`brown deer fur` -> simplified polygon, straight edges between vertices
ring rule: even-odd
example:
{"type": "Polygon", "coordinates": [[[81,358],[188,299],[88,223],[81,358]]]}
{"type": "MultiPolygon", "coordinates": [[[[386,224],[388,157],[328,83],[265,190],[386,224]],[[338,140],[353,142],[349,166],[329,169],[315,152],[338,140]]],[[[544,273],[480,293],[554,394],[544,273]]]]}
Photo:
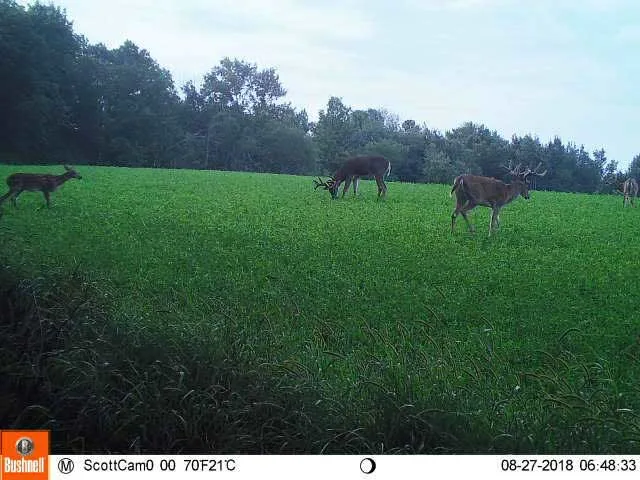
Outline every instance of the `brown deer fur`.
{"type": "Polygon", "coordinates": [[[60,175],[25,173],[16,173],[9,176],[6,181],[10,191],[0,198],[0,205],[7,199],[11,197],[14,208],[16,205],[16,198],[24,191],[39,191],[43,193],[47,207],[50,207],[50,193],[53,192],[68,180],[72,178],[82,179],[82,177],[73,169],[65,165],[65,173],[60,175]]]}

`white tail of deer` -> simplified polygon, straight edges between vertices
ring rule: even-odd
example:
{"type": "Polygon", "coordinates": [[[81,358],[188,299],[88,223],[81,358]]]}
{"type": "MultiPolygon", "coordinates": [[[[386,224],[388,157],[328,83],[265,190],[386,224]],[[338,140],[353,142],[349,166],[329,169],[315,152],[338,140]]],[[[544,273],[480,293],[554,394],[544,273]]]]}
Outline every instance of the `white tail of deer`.
{"type": "Polygon", "coordinates": [[[353,180],[354,188],[354,195],[357,195],[360,177],[374,176],[378,187],[378,198],[386,196],[387,187],[384,181],[384,176],[389,176],[391,169],[391,165],[389,161],[381,156],[356,156],[347,160],[328,181],[323,181],[319,178],[314,181],[315,185],[314,189],[322,187],[330,192],[333,199],[337,199],[339,186],[344,182],[344,187],[342,195],[344,198],[353,180]]]}
{"type": "Polygon", "coordinates": [[[638,194],[638,183],[634,178],[630,178],[625,180],[622,187],[624,196],[623,201],[623,207],[630,203],[630,205],[634,207],[634,199],[638,194]]]}
{"type": "Polygon", "coordinates": [[[514,178],[513,183],[507,184],[494,178],[474,175],[462,175],[455,178],[450,195],[456,194],[456,206],[452,216],[451,229],[453,233],[457,214],[462,215],[470,231],[474,231],[473,225],[469,222],[466,213],[479,205],[490,207],[492,211],[489,228],[489,236],[494,227],[499,227],[499,213],[503,207],[521,195],[526,199],[529,199],[529,190],[528,185],[530,176],[544,176],[548,171],[539,172],[540,163],[534,171],[529,168],[521,172],[519,164],[513,169],[509,167],[505,167],[514,178]]]}
{"type": "Polygon", "coordinates": [[[50,205],[50,193],[54,191],[68,180],[72,178],[81,179],[82,177],[72,168],[65,165],[65,173],[60,175],[24,173],[16,173],[9,176],[6,181],[10,191],[0,198],[0,205],[11,196],[14,207],[16,206],[16,198],[24,191],[39,191],[43,193],[48,208],[50,205]]]}

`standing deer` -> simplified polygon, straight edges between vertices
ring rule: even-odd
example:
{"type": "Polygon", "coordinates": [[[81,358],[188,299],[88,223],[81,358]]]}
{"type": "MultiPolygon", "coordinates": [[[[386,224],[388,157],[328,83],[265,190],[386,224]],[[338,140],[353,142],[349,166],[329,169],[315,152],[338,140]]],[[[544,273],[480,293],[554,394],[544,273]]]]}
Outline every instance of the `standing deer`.
{"type": "Polygon", "coordinates": [[[530,176],[544,176],[548,171],[539,172],[540,164],[533,171],[529,168],[521,172],[519,164],[513,169],[504,166],[514,178],[513,183],[507,184],[494,178],[474,175],[462,175],[455,178],[451,192],[451,197],[455,192],[457,201],[455,210],[452,214],[451,231],[453,232],[457,215],[461,213],[469,229],[472,233],[474,229],[468,219],[466,213],[479,205],[492,208],[492,214],[490,219],[489,232],[490,237],[493,226],[499,227],[499,213],[503,207],[521,195],[526,199],[529,199],[529,190],[528,185],[530,176]]]}
{"type": "Polygon", "coordinates": [[[623,208],[630,203],[634,208],[634,199],[638,194],[638,185],[637,181],[633,178],[628,178],[623,182],[622,188],[624,196],[623,201],[623,208]]]}
{"type": "Polygon", "coordinates": [[[360,177],[374,176],[378,187],[378,198],[386,196],[387,188],[383,178],[389,175],[391,170],[391,165],[389,161],[381,156],[356,156],[347,160],[336,172],[330,179],[325,182],[320,179],[314,180],[315,185],[314,189],[322,187],[330,192],[333,199],[337,199],[339,186],[344,182],[345,185],[343,190],[342,197],[344,197],[353,181],[354,187],[354,195],[356,195],[358,190],[360,177]]]}
{"type": "Polygon", "coordinates": [[[12,197],[12,202],[15,208],[17,206],[16,201],[17,197],[24,191],[41,191],[45,198],[47,207],[50,207],[50,193],[54,191],[71,178],[81,179],[82,177],[72,168],[64,165],[66,172],[61,175],[44,174],[22,173],[16,173],[9,176],[6,181],[10,191],[0,198],[0,206],[7,198],[12,197]]]}

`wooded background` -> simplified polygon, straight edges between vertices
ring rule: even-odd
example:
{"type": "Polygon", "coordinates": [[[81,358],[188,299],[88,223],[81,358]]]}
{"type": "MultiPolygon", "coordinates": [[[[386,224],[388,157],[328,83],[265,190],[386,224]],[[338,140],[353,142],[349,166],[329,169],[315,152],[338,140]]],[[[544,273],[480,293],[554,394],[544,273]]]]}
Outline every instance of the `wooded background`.
{"type": "Polygon", "coordinates": [[[351,108],[338,97],[331,97],[312,123],[305,110],[298,110],[286,101],[286,93],[275,68],[263,68],[242,59],[223,58],[205,76],[200,85],[189,82],[177,89],[170,72],[159,65],[146,50],[127,40],[116,50],[90,42],[75,31],[63,11],[51,5],[35,4],[25,8],[10,0],[0,0],[0,162],[24,164],[52,163],[231,170],[311,175],[332,173],[342,161],[352,154],[373,153],[385,155],[392,163],[391,181],[449,183],[460,173],[474,173],[502,178],[506,172],[500,166],[510,162],[531,165],[542,162],[549,173],[538,181],[537,189],[610,194],[625,176],[640,176],[640,154],[633,158],[628,170],[620,173],[616,160],[607,158],[604,148],[590,153],[580,146],[557,137],[544,144],[535,134],[506,139],[485,126],[470,121],[443,133],[413,119],[401,120],[391,112],[374,108],[363,110],[351,108]]]}

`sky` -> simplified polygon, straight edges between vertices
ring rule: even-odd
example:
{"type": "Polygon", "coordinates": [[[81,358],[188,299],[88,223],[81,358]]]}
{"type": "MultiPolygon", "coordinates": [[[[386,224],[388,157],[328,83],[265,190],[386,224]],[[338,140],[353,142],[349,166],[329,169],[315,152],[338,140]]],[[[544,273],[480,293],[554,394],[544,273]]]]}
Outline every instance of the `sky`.
{"type": "Polygon", "coordinates": [[[117,49],[126,39],[147,50],[158,63],[172,73],[177,89],[190,80],[199,86],[204,76],[226,56],[257,64],[259,69],[275,68],[287,93],[285,100],[315,119],[333,95],[352,108],[384,108],[401,119],[411,119],[443,133],[468,121],[482,124],[509,140],[513,134],[537,136],[544,144],[556,136],[591,151],[604,148],[609,159],[615,159],[623,170],[640,150],[640,2],[631,0],[304,0],[43,0],[64,9],[76,32],[93,42],[117,49]]]}

